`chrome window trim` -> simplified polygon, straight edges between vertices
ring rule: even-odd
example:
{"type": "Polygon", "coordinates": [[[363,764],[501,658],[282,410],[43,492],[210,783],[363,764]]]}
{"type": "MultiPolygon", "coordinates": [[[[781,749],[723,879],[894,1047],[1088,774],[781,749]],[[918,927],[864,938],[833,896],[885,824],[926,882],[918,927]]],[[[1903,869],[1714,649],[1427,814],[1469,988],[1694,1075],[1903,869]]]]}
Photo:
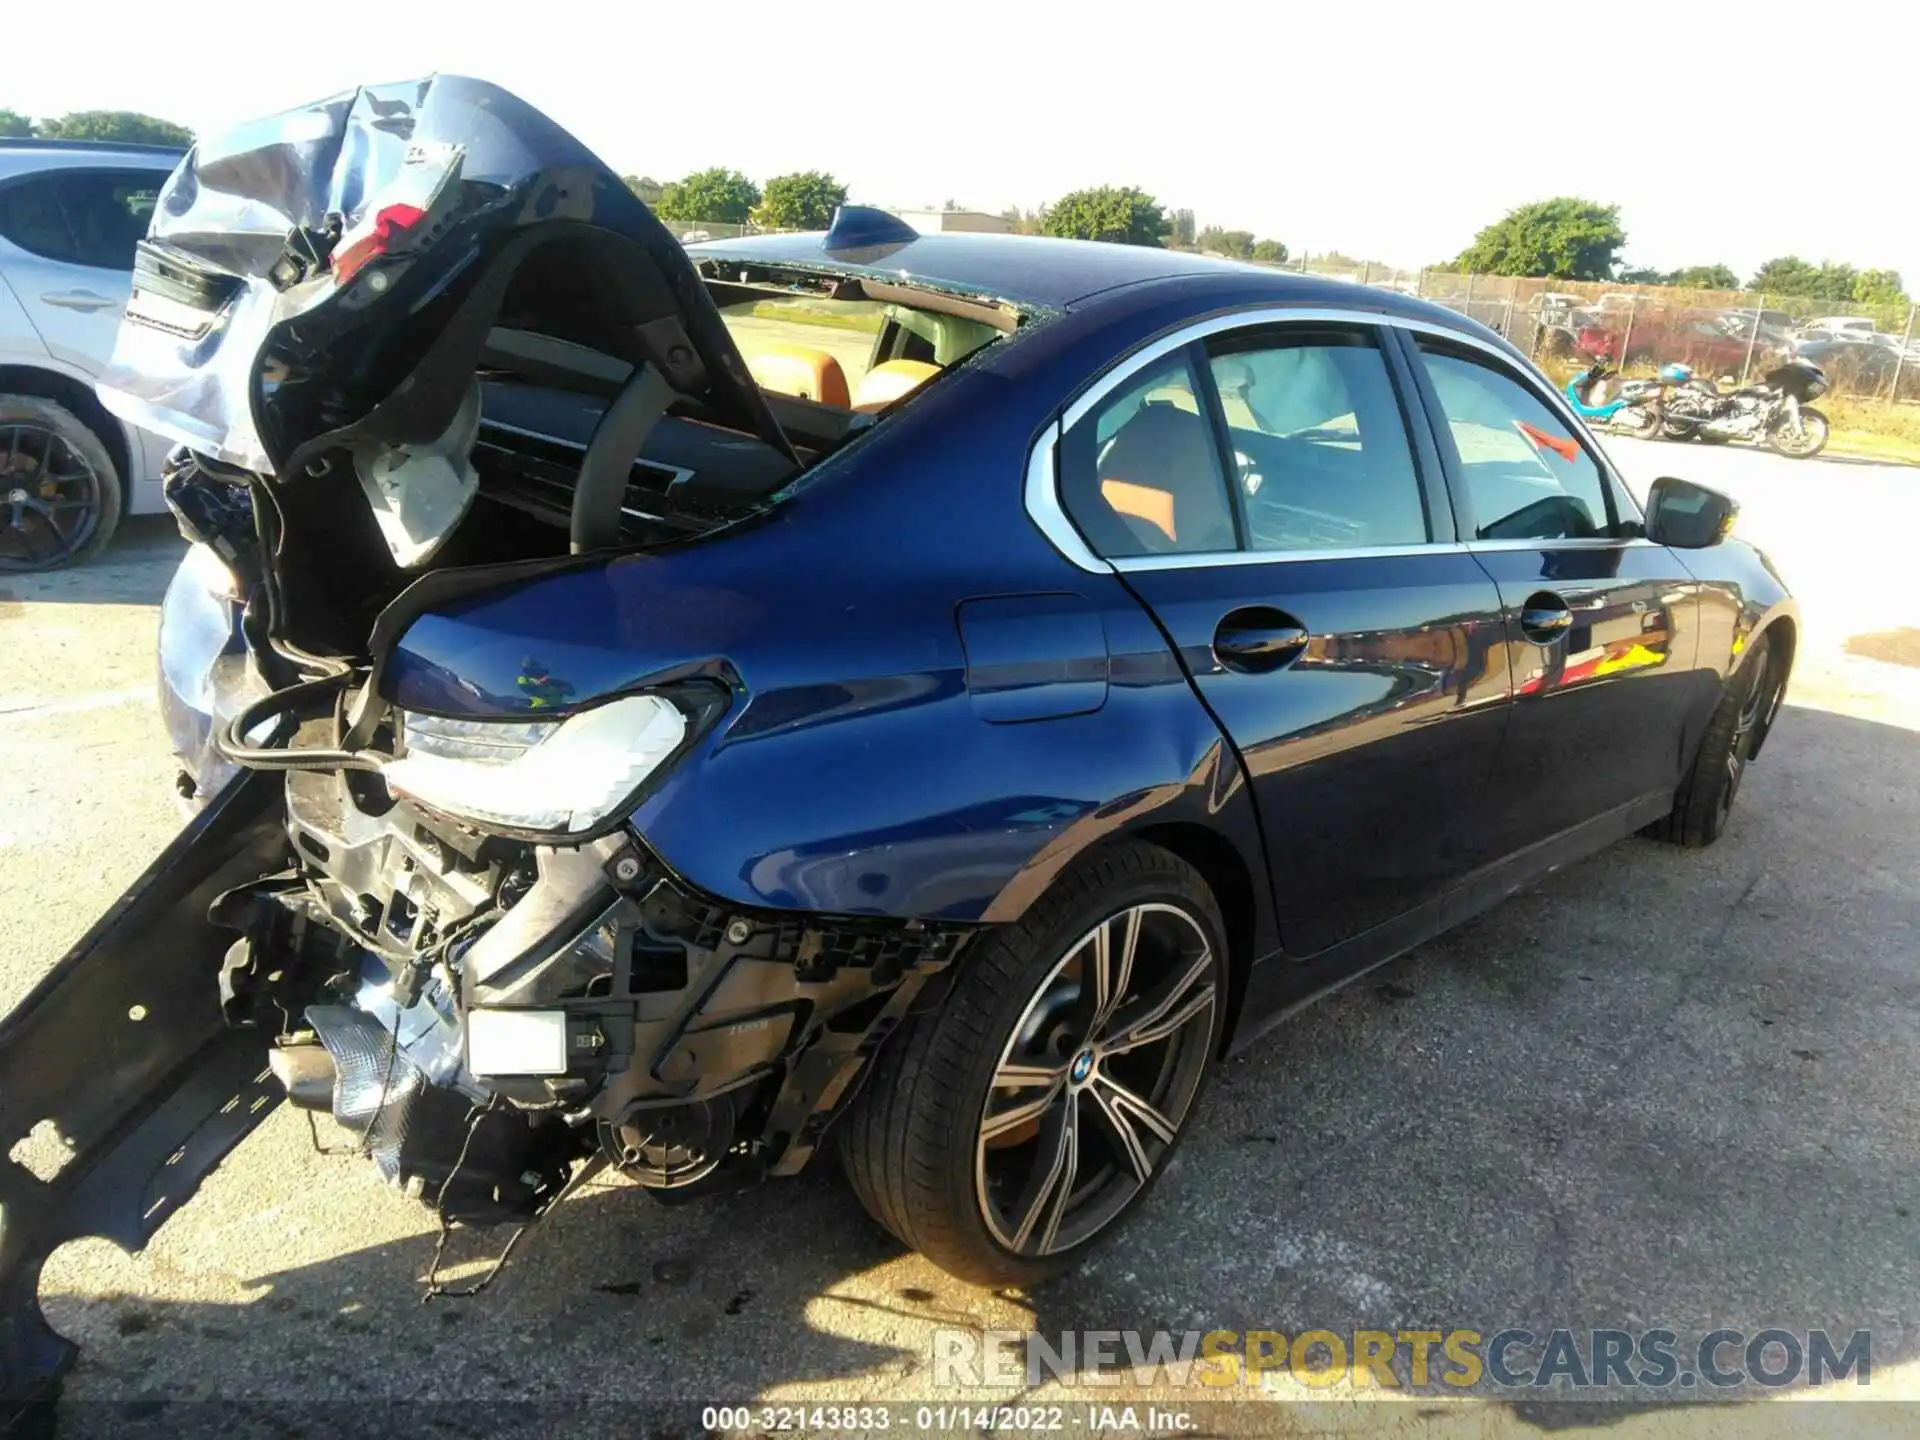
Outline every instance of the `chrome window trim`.
{"type": "Polygon", "coordinates": [[[1569,549],[1596,550],[1618,548],[1659,548],[1656,543],[1644,537],[1610,537],[1598,536],[1557,539],[1482,539],[1466,542],[1464,548],[1471,552],[1487,553],[1546,549],[1561,550],[1569,549]]]}
{"type": "Polygon", "coordinates": [[[1536,383],[1505,349],[1473,335],[1428,321],[1374,311],[1315,307],[1265,306],[1213,315],[1178,328],[1128,355],[1094,380],[1036,440],[1029,454],[1025,484],[1025,504],[1031,519],[1065,559],[1090,574],[1333,559],[1383,558],[1407,554],[1652,545],[1643,538],[1590,538],[1559,540],[1481,540],[1319,550],[1232,551],[1103,558],[1092,552],[1067,515],[1059,499],[1056,460],[1062,436],[1122,385],[1155,363],[1193,343],[1221,333],[1285,325],[1325,323],[1396,328],[1431,335],[1490,355],[1583,438],[1583,449],[1637,507],[1637,503],[1590,432],[1558,392],[1536,383]]]}
{"type": "Polygon", "coordinates": [[[1059,499],[1054,459],[1063,429],[1057,420],[1048,425],[1030,451],[1025,484],[1025,506],[1031,519],[1060,554],[1081,570],[1096,574],[1112,574],[1115,566],[1091,551],[1066,514],[1059,499]]]}
{"type": "Polygon", "coordinates": [[[1122,573],[1199,568],[1206,566],[1238,566],[1272,563],[1306,563],[1331,560],[1381,559],[1407,556],[1468,554],[1471,547],[1459,542],[1430,542],[1413,544],[1336,548],[1317,550],[1242,550],[1153,555],[1117,558],[1111,562],[1114,569],[1122,573]]]}
{"type": "Polygon", "coordinates": [[[1643,538],[1582,537],[1562,539],[1481,540],[1307,550],[1240,550],[1120,557],[1109,562],[1114,570],[1122,573],[1275,563],[1306,563],[1330,560],[1382,559],[1427,555],[1457,555],[1536,550],[1595,550],[1613,548],[1653,548],[1655,543],[1643,538]]]}

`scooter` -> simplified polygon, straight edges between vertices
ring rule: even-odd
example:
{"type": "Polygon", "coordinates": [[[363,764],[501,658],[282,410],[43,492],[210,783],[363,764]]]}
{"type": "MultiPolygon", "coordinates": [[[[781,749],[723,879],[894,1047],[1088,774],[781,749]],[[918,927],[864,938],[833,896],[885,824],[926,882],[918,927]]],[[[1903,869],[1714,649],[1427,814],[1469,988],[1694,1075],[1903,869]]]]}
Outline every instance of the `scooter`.
{"type": "Polygon", "coordinates": [[[1664,370],[1654,379],[1626,379],[1609,399],[1606,395],[1605,382],[1617,373],[1605,355],[1593,356],[1588,368],[1568,381],[1564,394],[1574,411],[1591,425],[1627,435],[1653,439],[1662,432],[1664,390],[1669,381],[1664,370]]]}

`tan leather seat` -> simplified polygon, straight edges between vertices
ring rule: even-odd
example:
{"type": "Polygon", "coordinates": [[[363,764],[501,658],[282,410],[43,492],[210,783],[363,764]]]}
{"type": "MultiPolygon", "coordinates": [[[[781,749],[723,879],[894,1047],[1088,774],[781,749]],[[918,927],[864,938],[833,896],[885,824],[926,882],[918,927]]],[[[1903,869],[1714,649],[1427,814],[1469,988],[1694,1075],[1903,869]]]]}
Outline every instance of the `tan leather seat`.
{"type": "Polygon", "coordinates": [[[1178,537],[1174,509],[1174,495],[1171,490],[1109,478],[1100,482],[1102,498],[1117,514],[1144,521],[1165,536],[1167,541],[1177,543],[1178,537]]]}
{"type": "Polygon", "coordinates": [[[826,351],[807,346],[779,343],[759,345],[747,358],[748,368],[756,383],[764,390],[808,399],[842,409],[850,408],[849,390],[844,371],[838,361],[826,351]]]}
{"type": "Polygon", "coordinates": [[[896,358],[873,366],[861,380],[854,397],[853,409],[867,413],[883,409],[899,400],[939,373],[941,367],[928,362],[896,358]]]}
{"type": "Polygon", "coordinates": [[[1214,444],[1207,422],[1197,414],[1169,403],[1148,403],[1121,427],[1101,461],[1100,496],[1153,550],[1189,552],[1235,549],[1232,515],[1215,459],[1214,444]]]}

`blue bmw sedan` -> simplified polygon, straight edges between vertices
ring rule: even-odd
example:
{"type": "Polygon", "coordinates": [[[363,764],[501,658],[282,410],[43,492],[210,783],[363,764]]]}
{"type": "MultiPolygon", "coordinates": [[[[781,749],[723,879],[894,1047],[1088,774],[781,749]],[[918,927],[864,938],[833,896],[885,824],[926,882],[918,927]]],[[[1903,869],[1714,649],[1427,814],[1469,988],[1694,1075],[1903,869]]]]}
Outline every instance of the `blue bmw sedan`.
{"type": "Polygon", "coordinates": [[[0,1109],[8,1145],[50,1116],[74,1148],[59,1176],[4,1191],[10,1383],[55,1374],[67,1355],[19,1283],[56,1243],[86,1233],[138,1244],[276,1100],[332,1113],[380,1170],[454,1223],[528,1223],[602,1166],[673,1200],[800,1169],[829,1147],[877,1221],[957,1275],[993,1285],[1044,1279],[1114,1232],[1165,1168],[1218,1060],[1300,1006],[1565,864],[1639,830],[1692,846],[1714,841],[1779,708],[1798,636],[1795,604],[1762,554],[1731,536],[1732,502],[1681,480],[1658,481],[1643,509],[1556,391],[1509,345],[1461,315],[1400,296],[1166,251],[1005,236],[919,235],[886,213],[846,207],[829,231],[681,247],[602,163],[544,117],[489,85],[449,77],[352,93],[200,143],[163,192],[104,395],[119,414],[178,439],[166,493],[193,547],[164,604],[163,706],[197,818],[0,1031],[0,1109]]]}

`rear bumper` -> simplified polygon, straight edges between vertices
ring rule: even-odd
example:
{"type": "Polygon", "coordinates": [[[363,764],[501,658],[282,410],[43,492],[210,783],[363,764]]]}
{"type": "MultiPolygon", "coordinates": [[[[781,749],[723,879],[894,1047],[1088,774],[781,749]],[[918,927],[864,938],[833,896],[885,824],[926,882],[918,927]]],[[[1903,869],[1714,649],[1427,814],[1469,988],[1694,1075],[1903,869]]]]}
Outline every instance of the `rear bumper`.
{"type": "Polygon", "coordinates": [[[239,710],[268,693],[242,638],[240,605],[231,597],[218,558],[204,545],[194,545],[172,578],[162,601],[158,648],[159,705],[182,777],[181,794],[195,805],[203,804],[233,781],[239,770],[212,746],[216,726],[224,726],[239,710]]]}
{"type": "Polygon", "coordinates": [[[0,1164],[0,1429],[26,1404],[45,1398],[74,1357],[74,1346],[48,1328],[38,1305],[37,1286],[43,1262],[61,1243],[97,1235],[135,1252],[281,1097],[265,1070],[266,1036],[224,1026],[219,998],[219,972],[233,933],[208,923],[208,908],[218,895],[284,863],[278,782],[251,774],[216,797],[0,1026],[0,1146],[9,1150],[38,1127],[51,1126],[60,1141],[59,1171],[44,1178],[15,1163],[0,1164]]]}

